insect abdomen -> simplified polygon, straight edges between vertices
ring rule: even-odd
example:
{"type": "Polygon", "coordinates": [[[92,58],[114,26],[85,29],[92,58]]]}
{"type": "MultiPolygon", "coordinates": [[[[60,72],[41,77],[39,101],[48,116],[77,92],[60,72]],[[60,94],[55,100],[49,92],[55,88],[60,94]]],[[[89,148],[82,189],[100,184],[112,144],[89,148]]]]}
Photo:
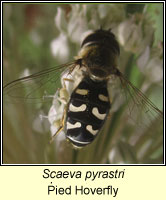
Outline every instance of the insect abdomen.
{"type": "Polygon", "coordinates": [[[102,127],[110,108],[110,104],[106,81],[98,82],[93,81],[89,77],[85,77],[78,86],[73,92],[72,94],[68,105],[68,109],[66,119],[66,136],[75,146],[79,147],[84,146],[92,142],[102,127]]]}

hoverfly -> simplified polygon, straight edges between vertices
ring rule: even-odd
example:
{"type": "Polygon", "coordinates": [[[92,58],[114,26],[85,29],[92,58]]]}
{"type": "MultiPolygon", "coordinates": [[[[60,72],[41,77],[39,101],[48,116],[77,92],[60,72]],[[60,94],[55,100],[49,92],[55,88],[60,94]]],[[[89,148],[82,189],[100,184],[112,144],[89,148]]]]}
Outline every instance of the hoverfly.
{"type": "Polygon", "coordinates": [[[111,30],[107,30],[99,29],[90,34],[83,40],[80,52],[73,62],[39,72],[32,75],[21,78],[11,82],[4,86],[4,97],[10,101],[17,100],[27,102],[44,103],[48,101],[48,98],[51,94],[53,98],[53,105],[50,110],[48,116],[50,122],[53,127],[55,127],[53,139],[55,135],[65,129],[66,138],[76,147],[82,147],[92,143],[103,127],[105,122],[114,103],[111,99],[111,92],[109,88],[115,80],[119,82],[124,90],[128,101],[129,118],[139,126],[148,127],[158,117],[162,123],[163,119],[163,113],[139,90],[129,81],[125,77],[119,70],[117,67],[117,63],[120,52],[119,44],[111,30]],[[58,71],[62,71],[61,80],[62,88],[57,90],[55,96],[53,96],[54,92],[49,90],[56,81],[55,75],[58,71]],[[59,114],[57,110],[62,107],[59,117],[55,116],[59,114]],[[46,91],[49,95],[45,95],[46,91]],[[55,113],[51,111],[55,109],[55,113]]]}

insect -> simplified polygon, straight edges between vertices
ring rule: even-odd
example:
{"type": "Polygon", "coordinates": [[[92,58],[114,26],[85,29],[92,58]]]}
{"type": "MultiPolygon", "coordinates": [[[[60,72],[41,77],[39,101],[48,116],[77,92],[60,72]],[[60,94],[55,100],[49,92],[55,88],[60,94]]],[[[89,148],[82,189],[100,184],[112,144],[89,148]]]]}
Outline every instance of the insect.
{"type": "Polygon", "coordinates": [[[83,40],[80,52],[73,62],[54,68],[48,69],[29,76],[24,77],[11,82],[4,86],[4,95],[7,99],[12,100],[29,102],[44,103],[48,101],[49,97],[53,97],[53,104],[49,112],[48,117],[51,124],[52,132],[54,132],[52,139],[60,132],[64,130],[67,139],[76,147],[83,147],[93,142],[96,137],[102,129],[113,104],[109,88],[115,78],[121,84],[127,98],[128,102],[127,104],[129,113],[128,115],[131,120],[139,126],[148,127],[158,117],[162,123],[163,119],[163,113],[139,90],[129,81],[125,77],[117,68],[120,51],[119,45],[113,33],[109,30],[99,29],[90,34],[83,40]],[[64,71],[61,75],[61,80],[62,88],[57,90],[56,94],[53,96],[53,91],[50,91],[52,87],[50,85],[56,82],[55,74],[59,71],[64,71]],[[47,93],[45,96],[45,90],[47,93]]]}

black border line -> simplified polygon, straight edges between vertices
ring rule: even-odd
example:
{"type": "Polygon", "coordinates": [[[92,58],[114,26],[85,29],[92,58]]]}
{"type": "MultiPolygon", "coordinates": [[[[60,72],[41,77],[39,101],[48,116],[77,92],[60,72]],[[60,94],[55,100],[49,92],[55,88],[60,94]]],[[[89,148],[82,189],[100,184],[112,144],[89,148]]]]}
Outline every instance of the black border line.
{"type": "Polygon", "coordinates": [[[66,1],[68,2],[60,1],[47,1],[43,2],[37,1],[1,1],[1,59],[1,108],[1,161],[0,166],[4,167],[17,166],[44,166],[42,167],[49,166],[100,166],[108,166],[106,167],[113,166],[124,166],[122,167],[131,166],[139,166],[137,167],[144,166],[165,166],[165,133],[165,84],[165,36],[165,1],[150,1],[152,2],[146,1],[117,1],[119,2],[113,1],[76,1],[78,2],[72,1],[66,1]],[[82,4],[84,3],[88,4],[90,3],[95,4],[104,3],[121,3],[125,4],[140,3],[155,3],[160,4],[158,3],[163,3],[163,55],[164,53],[163,60],[163,81],[164,85],[163,90],[163,105],[164,115],[163,134],[163,163],[161,164],[3,164],[3,116],[2,117],[3,105],[2,92],[3,90],[2,88],[3,82],[3,36],[3,3],[12,3],[19,4],[17,3],[24,4],[32,3],[35,4],[51,4],[49,3],[56,4],[67,4],[72,3],[76,4],[78,3],[82,4]]]}

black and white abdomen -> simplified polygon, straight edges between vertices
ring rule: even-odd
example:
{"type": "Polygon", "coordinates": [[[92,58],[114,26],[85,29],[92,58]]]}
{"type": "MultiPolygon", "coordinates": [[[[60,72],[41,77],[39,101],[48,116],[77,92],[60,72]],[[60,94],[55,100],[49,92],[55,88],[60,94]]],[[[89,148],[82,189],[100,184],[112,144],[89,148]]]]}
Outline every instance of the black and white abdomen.
{"type": "Polygon", "coordinates": [[[71,96],[70,100],[68,104],[68,108],[66,116],[66,137],[72,142],[74,146],[81,147],[82,147],[90,143],[94,140],[98,133],[101,129],[104,123],[110,109],[110,105],[109,96],[107,89],[107,83],[106,81],[102,81],[98,82],[94,81],[87,76],[85,76],[78,86],[76,88],[71,95],[71,96]]]}

